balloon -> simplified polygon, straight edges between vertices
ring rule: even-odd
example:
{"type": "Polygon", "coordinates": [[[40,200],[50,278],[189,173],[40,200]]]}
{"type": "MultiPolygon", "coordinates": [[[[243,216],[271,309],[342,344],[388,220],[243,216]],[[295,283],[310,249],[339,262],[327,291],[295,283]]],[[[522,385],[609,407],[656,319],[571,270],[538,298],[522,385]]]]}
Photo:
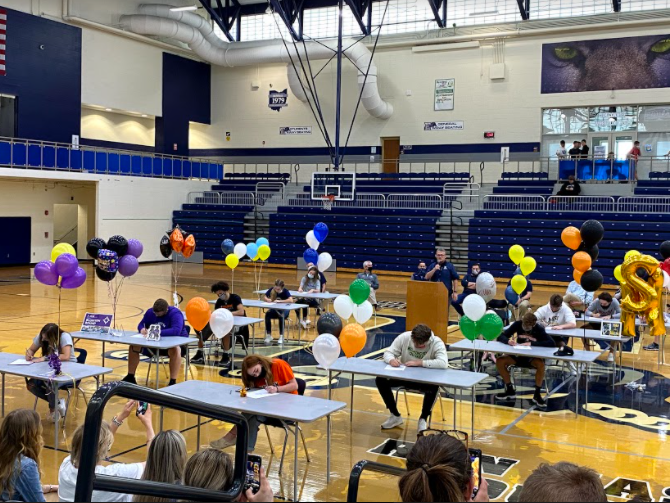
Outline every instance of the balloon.
{"type": "Polygon", "coordinates": [[[199,331],[203,330],[209,322],[212,314],[208,301],[200,297],[195,297],[189,301],[186,307],[186,318],[195,331],[199,331]]]}
{"type": "Polygon", "coordinates": [[[319,319],[317,323],[317,332],[319,335],[327,333],[327,334],[331,334],[336,337],[339,337],[343,327],[342,321],[338,315],[334,313],[324,313],[319,319]]]}
{"type": "Polygon", "coordinates": [[[622,265],[618,265],[614,270],[614,275],[615,279],[619,282],[621,282],[623,281],[622,270],[622,265]]]}
{"type": "Polygon", "coordinates": [[[109,282],[113,280],[116,276],[118,272],[110,272],[102,270],[100,267],[96,267],[96,276],[101,280],[105,282],[109,282]]]}
{"type": "Polygon", "coordinates": [[[367,339],[367,335],[365,329],[359,324],[352,323],[344,326],[340,335],[340,345],[346,356],[349,358],[356,356],[365,346],[367,339]]]}
{"type": "Polygon", "coordinates": [[[660,246],[660,252],[664,260],[670,258],[670,240],[668,240],[663,242],[660,246]]]}
{"type": "Polygon", "coordinates": [[[139,263],[136,257],[132,255],[128,254],[123,257],[119,260],[119,268],[118,272],[125,277],[131,277],[137,273],[139,267],[139,263]]]}
{"type": "Polygon", "coordinates": [[[521,261],[525,255],[525,250],[519,245],[513,245],[509,250],[509,256],[514,264],[519,265],[521,261]]]}
{"type": "Polygon", "coordinates": [[[575,269],[574,271],[573,269],[573,277],[575,281],[579,284],[581,284],[581,280],[584,273],[575,269]]]}
{"type": "Polygon", "coordinates": [[[311,248],[307,248],[303,254],[303,258],[306,263],[312,263],[316,264],[318,261],[319,256],[317,252],[311,248]]]}
{"type": "Polygon", "coordinates": [[[599,271],[595,270],[588,270],[582,275],[580,284],[585,291],[590,292],[595,292],[602,286],[603,282],[603,276],[599,271]]]}
{"type": "Polygon", "coordinates": [[[325,333],[318,336],[313,343],[312,351],[316,360],[321,367],[328,369],[335,363],[340,356],[341,348],[339,340],[333,334],[325,333]]]}
{"type": "Polygon", "coordinates": [[[603,239],[604,235],[604,229],[602,225],[599,221],[595,220],[587,220],[581,227],[580,232],[581,238],[584,243],[586,247],[591,247],[598,244],[603,239]]]}
{"type": "Polygon", "coordinates": [[[75,273],[79,267],[79,264],[77,259],[74,255],[67,253],[61,255],[57,258],[55,263],[56,273],[63,278],[67,278],[75,274],[75,273]]]}
{"type": "Polygon", "coordinates": [[[183,256],[186,258],[190,258],[194,253],[196,248],[196,244],[195,237],[190,233],[184,240],[182,251],[183,256]]]}
{"type": "Polygon", "coordinates": [[[587,253],[591,258],[593,263],[594,262],[598,259],[599,255],[599,249],[598,245],[594,245],[590,247],[584,247],[583,251],[587,253]]]}
{"type": "Polygon", "coordinates": [[[220,308],[211,313],[209,324],[212,331],[217,338],[221,339],[230,333],[234,327],[234,318],[232,313],[228,309],[220,308]]]}
{"type": "Polygon", "coordinates": [[[119,235],[115,235],[110,238],[107,243],[107,249],[116,252],[119,257],[125,256],[128,252],[129,243],[124,237],[119,235]]]}
{"type": "Polygon", "coordinates": [[[230,254],[225,258],[225,262],[228,267],[233,270],[238,266],[240,261],[236,254],[230,254]]]}
{"type": "Polygon", "coordinates": [[[74,274],[67,278],[64,278],[61,282],[61,287],[65,289],[74,289],[78,288],[84,284],[87,278],[86,271],[80,267],[78,267],[74,274]]]}
{"type": "Polygon", "coordinates": [[[326,252],[319,254],[317,265],[319,271],[324,272],[328,270],[331,266],[333,261],[332,257],[329,253],[326,252]]]}
{"type": "Polygon", "coordinates": [[[222,242],[221,247],[222,251],[224,255],[224,257],[232,253],[234,253],[234,244],[232,240],[230,239],[226,239],[222,242]]]}
{"type": "Polygon", "coordinates": [[[68,253],[72,255],[76,256],[76,251],[73,246],[67,243],[61,243],[57,245],[52,249],[51,257],[51,261],[55,263],[57,258],[64,253],[68,253]]]}
{"type": "Polygon", "coordinates": [[[590,269],[592,265],[592,260],[589,254],[585,252],[576,252],[572,258],[572,264],[575,269],[583,273],[584,273],[590,269]]]}
{"type": "Polygon", "coordinates": [[[495,297],[497,288],[495,280],[490,273],[480,273],[477,278],[476,283],[476,293],[485,300],[486,304],[495,297]]]}
{"type": "Polygon", "coordinates": [[[664,288],[669,289],[670,289],[670,273],[669,275],[666,271],[662,271],[664,278],[664,282],[663,284],[664,288]]]}
{"type": "Polygon", "coordinates": [[[258,246],[254,243],[248,243],[246,247],[248,257],[253,260],[258,256],[258,246]]]}
{"type": "Polygon", "coordinates": [[[477,338],[478,334],[477,324],[466,316],[462,316],[459,322],[459,326],[464,337],[469,340],[473,341],[477,338]]]}
{"type": "Polygon", "coordinates": [[[258,251],[258,255],[262,261],[267,261],[271,255],[271,249],[269,245],[267,244],[263,244],[259,247],[258,251]]]}
{"type": "Polygon", "coordinates": [[[135,239],[130,239],[128,242],[128,247],[127,254],[132,256],[138,259],[140,258],[143,252],[143,244],[139,240],[135,239]]]}
{"type": "Polygon", "coordinates": [[[524,257],[520,263],[520,267],[523,275],[527,276],[534,272],[537,266],[536,260],[531,257],[524,257]]]}
{"type": "Polygon", "coordinates": [[[313,230],[311,230],[307,233],[306,237],[306,241],[309,247],[314,250],[317,250],[320,244],[320,243],[316,238],[313,230]]]}
{"type": "Polygon", "coordinates": [[[172,249],[177,253],[181,253],[183,248],[184,242],[184,238],[182,233],[179,227],[177,226],[170,235],[170,241],[172,249]]]}
{"type": "Polygon", "coordinates": [[[334,300],[333,307],[338,316],[347,321],[353,314],[354,305],[351,299],[348,295],[340,295],[334,300]]]}
{"type": "Polygon", "coordinates": [[[237,258],[241,260],[247,253],[247,249],[245,244],[243,243],[239,243],[235,245],[234,250],[234,254],[237,258]]]}
{"type": "MultiPolygon", "coordinates": [[[[256,245],[260,248],[265,245],[265,246],[269,246],[269,241],[267,238],[263,237],[256,239],[256,245]]],[[[265,260],[267,259],[262,259],[265,260]]]]}
{"type": "Polygon", "coordinates": [[[58,284],[59,276],[56,271],[56,267],[54,263],[50,261],[41,261],[35,266],[34,273],[36,279],[41,283],[48,286],[54,286],[58,284]]]}
{"type": "Polygon", "coordinates": [[[477,324],[478,330],[487,341],[495,341],[499,337],[503,330],[503,320],[494,312],[487,312],[477,324]]]}
{"type": "Polygon", "coordinates": [[[321,222],[316,224],[313,231],[315,236],[319,243],[323,243],[327,237],[329,231],[328,227],[325,223],[321,222]]]}
{"type": "Polygon", "coordinates": [[[354,319],[360,324],[366,323],[372,316],[374,311],[371,303],[367,300],[359,305],[354,307],[353,312],[354,319]]]}
{"type": "Polygon", "coordinates": [[[119,261],[118,254],[113,251],[104,249],[100,251],[98,257],[98,262],[97,267],[103,271],[111,273],[117,273],[119,266],[119,261]]]}
{"type": "Polygon", "coordinates": [[[89,256],[94,259],[97,259],[98,253],[100,249],[105,249],[107,246],[106,242],[102,239],[97,237],[90,240],[86,246],[86,250],[89,256]]]}
{"type": "Polygon", "coordinates": [[[670,258],[669,258],[664,261],[664,262],[660,264],[660,268],[664,271],[669,273],[670,275],[670,258]]]}
{"type": "Polygon", "coordinates": [[[370,294],[370,288],[369,284],[365,281],[361,279],[357,279],[352,282],[349,288],[349,295],[351,299],[354,304],[359,305],[363,304],[369,298],[370,294]]]}
{"type": "Polygon", "coordinates": [[[476,322],[482,318],[486,312],[486,303],[483,298],[475,294],[471,294],[466,297],[462,303],[462,307],[466,317],[467,317],[473,321],[476,322]]]}
{"type": "Polygon", "coordinates": [[[649,326],[651,336],[659,336],[665,334],[665,325],[663,319],[662,299],[664,278],[658,261],[649,255],[638,254],[630,256],[624,263],[622,269],[622,275],[624,280],[621,284],[621,307],[622,311],[621,320],[623,327],[623,334],[627,336],[635,336],[635,319],[637,314],[645,315],[649,326]],[[648,277],[646,281],[641,276],[640,272],[646,272],[648,277]]]}
{"type": "Polygon", "coordinates": [[[521,275],[517,275],[512,278],[511,285],[514,292],[519,295],[527,288],[527,281],[525,277],[521,275]]]}
{"type": "Polygon", "coordinates": [[[161,255],[168,260],[171,256],[173,251],[171,246],[170,239],[167,235],[166,235],[161,238],[160,244],[159,246],[161,255]]]}
{"type": "Polygon", "coordinates": [[[561,234],[561,239],[564,245],[569,248],[576,251],[582,243],[582,238],[580,232],[576,227],[571,226],[564,229],[561,234]]]}
{"type": "Polygon", "coordinates": [[[635,250],[631,250],[625,254],[624,262],[625,261],[627,261],[633,257],[641,254],[639,251],[635,250]]]}
{"type": "Polygon", "coordinates": [[[514,288],[513,290],[512,285],[508,285],[505,291],[505,297],[507,301],[511,304],[515,305],[518,301],[519,297],[519,295],[515,293],[514,288]]]}

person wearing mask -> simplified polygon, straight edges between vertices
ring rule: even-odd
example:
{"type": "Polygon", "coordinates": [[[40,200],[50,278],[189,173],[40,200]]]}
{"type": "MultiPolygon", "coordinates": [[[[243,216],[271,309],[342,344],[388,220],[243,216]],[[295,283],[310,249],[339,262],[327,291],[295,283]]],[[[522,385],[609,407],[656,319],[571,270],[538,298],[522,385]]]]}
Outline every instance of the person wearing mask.
{"type": "Polygon", "coordinates": [[[567,156],[566,144],[564,140],[560,140],[560,145],[556,153],[558,160],[564,160],[568,157],[567,156]]]}
{"type": "Polygon", "coordinates": [[[40,456],[43,444],[42,431],[42,426],[39,414],[32,410],[24,409],[16,409],[7,414],[0,427],[0,501],[45,502],[44,494],[58,491],[58,485],[41,485],[41,475],[40,456]]]}
{"type": "MultiPolygon", "coordinates": [[[[327,291],[327,279],[324,273],[320,271],[318,272],[321,286],[321,293],[326,293],[327,291]]],[[[315,266],[315,264],[310,262],[311,263],[306,264],[307,269],[308,269],[315,266]]],[[[320,307],[317,312],[318,315],[322,314],[321,313],[320,307]]]]}
{"type": "Polygon", "coordinates": [[[567,462],[560,462],[554,465],[542,464],[531,473],[524,483],[518,500],[523,503],[548,503],[552,502],[561,503],[606,503],[608,499],[600,476],[596,471],[567,462]]]}
{"type": "Polygon", "coordinates": [[[434,282],[442,281],[443,282],[448,291],[451,302],[458,300],[457,287],[460,277],[452,263],[447,261],[447,254],[445,248],[437,248],[435,256],[435,262],[431,263],[426,274],[426,280],[434,282]]]}
{"type": "MultiPolygon", "coordinates": [[[[427,325],[417,324],[411,332],[405,332],[396,337],[391,346],[384,354],[384,360],[386,364],[396,368],[403,366],[438,369],[448,369],[448,358],[444,342],[432,333],[431,329],[427,325]]],[[[377,377],[376,386],[390,414],[389,418],[381,425],[382,429],[392,429],[403,425],[403,420],[397,408],[393,392],[393,387],[408,386],[407,382],[377,377]]],[[[422,411],[418,424],[418,433],[427,429],[427,422],[439,392],[439,387],[435,385],[423,385],[416,383],[411,383],[411,389],[423,392],[424,396],[422,411]]]]}
{"type": "Polygon", "coordinates": [[[420,261],[418,265],[417,271],[412,275],[411,279],[414,281],[426,281],[426,278],[427,266],[425,261],[420,261]]]}
{"type": "MultiPolygon", "coordinates": [[[[597,299],[593,301],[586,311],[585,316],[595,318],[602,320],[608,320],[619,319],[621,316],[621,312],[620,305],[617,299],[613,298],[611,294],[607,292],[602,292],[597,299]]],[[[608,362],[614,362],[615,358],[615,354],[620,348],[620,342],[611,342],[610,351],[608,355],[608,362]]]]}
{"type": "MultiPolygon", "coordinates": [[[[294,395],[298,393],[298,385],[291,367],[288,363],[280,359],[272,359],[259,355],[249,355],[243,360],[241,371],[242,382],[244,387],[250,389],[264,389],[270,394],[285,393],[294,395]]],[[[250,414],[243,414],[249,425],[248,452],[252,453],[256,446],[259,427],[267,418],[250,414]]],[[[222,438],[210,443],[211,447],[221,450],[234,446],[237,439],[237,428],[235,427],[222,438]]]]}
{"type": "Polygon", "coordinates": [[[464,316],[464,314],[462,306],[463,302],[469,295],[476,294],[476,284],[477,278],[481,272],[480,264],[476,263],[472,265],[470,274],[465,275],[461,283],[463,287],[463,292],[457,296],[457,300],[452,300],[451,303],[460,316],[464,316]]]}
{"type": "MultiPolygon", "coordinates": [[[[36,363],[47,361],[48,357],[56,351],[61,362],[77,362],[73,340],[70,334],[62,330],[57,324],[50,323],[45,325],[37,336],[33,340],[31,345],[26,351],[25,360],[36,363]],[[39,349],[41,357],[34,357],[39,349]]],[[[48,402],[49,406],[49,420],[55,422],[59,418],[64,418],[66,413],[66,402],[63,398],[57,400],[58,396],[51,391],[51,386],[46,381],[33,379],[26,379],[27,389],[34,395],[39,398],[48,402]]]]}
{"type": "MultiPolygon", "coordinates": [[[[271,345],[273,340],[272,333],[272,319],[278,319],[280,336],[278,341],[278,345],[283,345],[284,341],[285,319],[289,317],[290,311],[286,310],[269,309],[265,315],[266,337],[264,343],[266,346],[271,345]]],[[[284,304],[290,304],[295,302],[289,291],[285,288],[285,284],[283,280],[277,279],[273,287],[268,290],[265,294],[265,302],[269,303],[284,304]]]]}
{"type": "MultiPolygon", "coordinates": [[[[505,385],[505,391],[495,396],[497,401],[516,400],[516,392],[511,382],[511,377],[509,369],[512,366],[536,369],[535,384],[535,391],[531,402],[541,408],[546,407],[546,403],[541,394],[541,387],[544,380],[545,370],[545,361],[540,358],[531,358],[519,356],[505,355],[498,358],[496,364],[499,373],[505,385]]],[[[526,313],[522,319],[512,324],[498,337],[498,341],[509,346],[555,347],[554,341],[546,332],[543,326],[539,324],[536,316],[532,313],[526,313]]]]}
{"type": "Polygon", "coordinates": [[[586,139],[583,139],[581,143],[581,150],[580,148],[581,159],[587,159],[589,158],[590,148],[588,144],[586,139]]]}
{"type": "Polygon", "coordinates": [[[593,302],[594,296],[593,292],[586,292],[577,281],[573,281],[569,284],[563,299],[564,303],[568,305],[575,313],[581,313],[585,312],[589,305],[593,302]]]}
{"type": "Polygon", "coordinates": [[[569,151],[570,158],[574,160],[580,158],[581,152],[581,145],[579,141],[573,141],[573,146],[569,151]]]}
{"type": "MultiPolygon", "coordinates": [[[[182,484],[185,466],[188,458],[186,442],[182,434],[176,430],[169,430],[158,433],[149,445],[147,459],[141,480],[171,484],[182,484]]],[[[170,502],[171,499],[137,495],[133,498],[133,502],[170,502]]]]}
{"type": "MultiPolygon", "coordinates": [[[[151,325],[161,325],[161,337],[188,337],[189,333],[185,324],[184,315],[178,308],[170,306],[165,299],[157,299],[152,308],[147,310],[138,326],[138,332],[146,336],[151,325]]],[[[140,361],[140,354],[150,358],[154,355],[149,349],[136,346],[130,346],[128,356],[128,374],[124,377],[123,381],[136,384],[135,374],[140,361]]],[[[176,381],[181,365],[181,358],[186,356],[186,346],[172,348],[166,351],[161,349],[160,356],[169,355],[170,380],[168,386],[176,385],[176,381]]]]}
{"type": "Polygon", "coordinates": [[[407,455],[407,473],[402,476],[399,481],[399,488],[401,500],[406,503],[433,502],[489,502],[488,483],[484,478],[477,480],[479,474],[473,470],[471,458],[466,445],[460,440],[449,435],[441,434],[440,435],[420,436],[407,455]],[[473,498],[474,488],[480,486],[477,494],[473,498]]]}
{"type": "Polygon", "coordinates": [[[380,288],[379,281],[377,275],[372,272],[373,268],[373,265],[371,261],[365,261],[363,265],[364,272],[358,274],[356,279],[361,279],[367,282],[370,286],[370,295],[368,300],[373,306],[375,310],[378,310],[378,305],[376,297],[376,291],[380,288]]]}
{"type": "MultiPolygon", "coordinates": [[[[108,458],[117,430],[136,408],[137,402],[128,401],[121,413],[113,417],[111,425],[104,420],[101,425],[97,449],[97,456],[95,473],[109,476],[126,478],[138,480],[144,475],[145,462],[128,464],[116,463],[105,465],[101,464],[108,458]]],[[[79,467],[83,448],[83,441],[85,424],[81,424],[75,431],[72,438],[70,455],[63,460],[59,470],[59,485],[58,494],[60,502],[74,502],[79,467]]],[[[131,495],[113,492],[93,491],[92,501],[99,502],[115,502],[124,503],[133,501],[131,495]]],[[[137,419],[141,422],[145,429],[147,446],[151,443],[155,436],[152,424],[152,412],[149,406],[144,414],[137,415],[137,419]]]]}
{"type": "MultiPolygon", "coordinates": [[[[321,288],[318,267],[313,266],[307,269],[307,273],[301,280],[298,290],[301,293],[321,293],[321,288]]],[[[302,308],[302,320],[300,310],[296,311],[297,318],[303,328],[307,330],[312,321],[309,318],[309,308],[302,308]]],[[[319,300],[314,299],[302,299],[302,302],[313,308],[319,309],[321,305],[319,300]]]]}
{"type": "Polygon", "coordinates": [[[556,196],[579,196],[581,192],[581,188],[579,182],[577,182],[574,175],[569,175],[568,180],[562,185],[561,189],[557,192],[556,196]]]}

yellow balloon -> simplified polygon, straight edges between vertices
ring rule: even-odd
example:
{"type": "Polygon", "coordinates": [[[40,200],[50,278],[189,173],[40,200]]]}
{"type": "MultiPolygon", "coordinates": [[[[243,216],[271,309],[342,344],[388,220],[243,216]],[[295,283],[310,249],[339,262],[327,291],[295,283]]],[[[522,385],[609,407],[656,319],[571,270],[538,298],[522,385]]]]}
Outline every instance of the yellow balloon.
{"type": "Polygon", "coordinates": [[[67,253],[74,255],[76,258],[76,252],[73,246],[67,243],[60,243],[53,248],[51,254],[51,261],[55,263],[56,259],[61,255],[67,253]]]}
{"type": "Polygon", "coordinates": [[[511,285],[514,291],[519,295],[526,289],[528,283],[525,277],[520,275],[517,275],[512,278],[511,285]]]}
{"type": "Polygon", "coordinates": [[[233,270],[239,265],[239,258],[234,254],[230,254],[226,257],[225,262],[228,267],[233,270]]]}
{"type": "Polygon", "coordinates": [[[509,250],[509,256],[513,263],[519,265],[525,256],[525,252],[524,248],[519,245],[513,245],[509,250]]]}
{"type": "Polygon", "coordinates": [[[523,276],[527,276],[536,270],[537,264],[534,258],[530,257],[524,257],[521,262],[520,266],[523,276]]]}
{"type": "Polygon", "coordinates": [[[632,257],[636,255],[641,255],[641,253],[639,251],[635,250],[630,250],[630,251],[626,253],[624,260],[625,261],[629,260],[632,257]]]}
{"type": "Polygon", "coordinates": [[[260,257],[258,253],[252,260],[254,262],[258,261],[259,259],[260,261],[260,257]]]}
{"type": "Polygon", "coordinates": [[[267,245],[263,245],[259,247],[258,252],[259,257],[260,256],[261,260],[265,261],[269,258],[271,254],[271,250],[269,246],[267,245]]]}
{"type": "Polygon", "coordinates": [[[617,281],[621,282],[623,281],[622,270],[622,265],[618,265],[614,270],[614,277],[615,277],[617,281]]]}

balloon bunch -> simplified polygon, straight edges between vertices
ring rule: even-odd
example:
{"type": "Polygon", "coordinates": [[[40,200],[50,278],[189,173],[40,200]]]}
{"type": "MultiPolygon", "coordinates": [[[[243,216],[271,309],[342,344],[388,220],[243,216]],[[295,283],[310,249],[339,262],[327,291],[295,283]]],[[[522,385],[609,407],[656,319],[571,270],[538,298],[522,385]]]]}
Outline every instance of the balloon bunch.
{"type": "Polygon", "coordinates": [[[227,309],[221,308],[211,312],[210,306],[206,299],[199,297],[191,299],[187,304],[186,309],[186,317],[191,326],[197,331],[201,331],[209,324],[212,331],[217,338],[221,339],[231,332],[234,327],[234,318],[232,313],[227,309]]]}
{"type": "Polygon", "coordinates": [[[664,286],[666,289],[670,289],[670,241],[664,241],[660,247],[660,251],[661,255],[664,259],[660,266],[664,274],[664,286]]]}
{"type": "Polygon", "coordinates": [[[311,263],[315,264],[320,272],[324,272],[331,267],[333,260],[332,256],[328,253],[325,252],[320,254],[317,251],[319,246],[324,242],[328,235],[329,230],[327,225],[321,222],[316,224],[313,230],[309,231],[306,236],[306,241],[309,247],[303,254],[303,258],[307,264],[311,263]]]}
{"type": "Polygon", "coordinates": [[[460,318],[459,325],[461,331],[466,338],[473,341],[481,335],[485,340],[490,341],[496,340],[503,330],[503,320],[492,310],[487,311],[486,300],[479,295],[473,294],[467,296],[464,300],[462,306],[465,315],[460,318]]]}
{"type": "Polygon", "coordinates": [[[349,295],[339,295],[334,301],[333,306],[336,313],[347,322],[353,316],[357,323],[363,324],[370,320],[374,312],[374,308],[368,299],[370,295],[370,285],[365,281],[361,279],[356,279],[351,284],[349,288],[349,295]]]}
{"type": "Polygon", "coordinates": [[[341,352],[341,346],[339,338],[343,329],[342,321],[338,315],[333,313],[324,313],[319,319],[317,323],[317,331],[319,335],[315,340],[312,347],[312,353],[318,363],[328,370],[339,357],[341,352]]]}
{"type": "Polygon", "coordinates": [[[527,287],[528,283],[526,277],[536,270],[537,264],[534,258],[525,255],[525,251],[523,247],[517,244],[509,248],[509,256],[513,263],[518,266],[517,272],[513,277],[510,284],[507,288],[505,294],[506,299],[512,304],[516,304],[520,295],[527,287]]]}
{"type": "Polygon", "coordinates": [[[231,239],[226,239],[221,243],[221,248],[225,258],[225,263],[233,272],[232,284],[234,289],[234,271],[238,266],[241,260],[246,256],[254,263],[255,284],[258,290],[260,287],[260,279],[262,272],[263,263],[267,261],[271,255],[271,249],[269,245],[269,239],[262,237],[249,244],[239,243],[235,245],[231,239]],[[260,273],[256,274],[256,263],[260,258],[261,264],[260,273]]]}
{"type": "MultiPolygon", "coordinates": [[[[196,247],[195,237],[190,233],[183,230],[178,224],[174,229],[168,231],[161,239],[159,246],[162,256],[168,259],[172,256],[173,252],[187,259],[191,257],[195,251],[196,247]]],[[[178,282],[184,265],[184,261],[180,262],[172,263],[172,276],[174,284],[173,301],[174,305],[178,307],[179,303],[179,297],[177,292],[178,282]]]]}
{"type": "Polygon", "coordinates": [[[586,292],[594,292],[602,286],[603,282],[603,276],[599,271],[591,268],[599,256],[599,249],[598,245],[602,240],[604,236],[604,229],[601,223],[595,220],[588,220],[582,225],[580,230],[571,226],[566,228],[562,231],[561,238],[564,245],[576,252],[573,256],[571,261],[574,269],[573,274],[573,278],[586,292]]]}

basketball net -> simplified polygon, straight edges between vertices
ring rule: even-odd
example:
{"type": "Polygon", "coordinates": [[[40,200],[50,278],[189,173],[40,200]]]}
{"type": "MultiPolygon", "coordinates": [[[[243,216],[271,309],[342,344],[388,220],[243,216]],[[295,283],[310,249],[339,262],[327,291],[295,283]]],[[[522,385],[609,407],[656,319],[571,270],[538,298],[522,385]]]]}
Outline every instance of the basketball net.
{"type": "Polygon", "coordinates": [[[334,195],[327,195],[329,196],[325,196],[322,198],[323,204],[323,209],[329,211],[331,211],[335,197],[334,195]]]}

